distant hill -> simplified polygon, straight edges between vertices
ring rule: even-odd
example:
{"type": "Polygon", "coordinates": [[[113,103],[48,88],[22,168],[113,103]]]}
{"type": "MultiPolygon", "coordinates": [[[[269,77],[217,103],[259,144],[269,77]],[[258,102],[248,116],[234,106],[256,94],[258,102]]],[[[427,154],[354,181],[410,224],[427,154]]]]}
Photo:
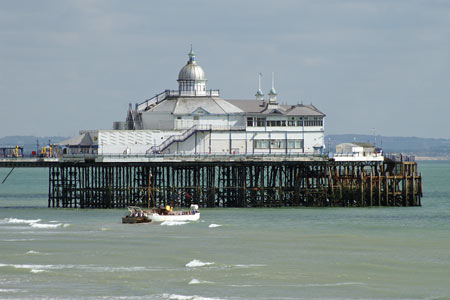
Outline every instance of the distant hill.
{"type": "Polygon", "coordinates": [[[374,139],[374,135],[343,134],[338,135],[327,135],[325,138],[326,147],[330,146],[330,150],[334,151],[337,144],[348,142],[369,142],[373,144],[376,138],[376,146],[382,148],[384,152],[389,152],[411,154],[418,156],[435,157],[450,157],[450,139],[425,138],[411,137],[389,137],[377,135],[374,139]]]}
{"type": "Polygon", "coordinates": [[[34,151],[35,151],[41,147],[48,145],[50,140],[50,143],[57,143],[66,139],[69,137],[51,136],[45,136],[41,137],[31,136],[7,136],[0,139],[0,147],[7,147],[12,146],[10,147],[20,146],[24,147],[24,154],[27,155],[34,151]]]}

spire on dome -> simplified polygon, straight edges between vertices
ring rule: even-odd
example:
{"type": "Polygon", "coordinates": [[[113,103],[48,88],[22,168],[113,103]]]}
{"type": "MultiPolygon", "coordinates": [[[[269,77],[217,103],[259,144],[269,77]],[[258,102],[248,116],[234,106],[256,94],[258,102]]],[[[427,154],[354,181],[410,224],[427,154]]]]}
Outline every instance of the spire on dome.
{"type": "Polygon", "coordinates": [[[269,96],[269,103],[274,103],[274,105],[277,101],[276,100],[277,93],[274,87],[274,74],[272,71],[272,87],[268,94],[269,96]]]}
{"type": "Polygon", "coordinates": [[[189,63],[195,62],[195,54],[192,47],[192,43],[191,45],[191,49],[189,55],[188,53],[189,57],[189,63]]]}
{"type": "Polygon", "coordinates": [[[263,100],[264,98],[264,94],[261,89],[261,81],[262,73],[259,73],[259,88],[256,93],[255,96],[256,96],[256,100],[263,100]]]}

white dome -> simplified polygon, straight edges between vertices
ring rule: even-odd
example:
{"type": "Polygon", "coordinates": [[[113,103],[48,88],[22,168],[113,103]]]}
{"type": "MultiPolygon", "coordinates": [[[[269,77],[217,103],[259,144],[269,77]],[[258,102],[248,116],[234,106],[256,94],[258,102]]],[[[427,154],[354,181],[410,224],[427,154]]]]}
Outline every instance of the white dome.
{"type": "Polygon", "coordinates": [[[197,80],[206,81],[205,74],[205,73],[202,68],[198,65],[197,65],[195,61],[189,61],[180,71],[178,76],[178,80],[197,80]]]}

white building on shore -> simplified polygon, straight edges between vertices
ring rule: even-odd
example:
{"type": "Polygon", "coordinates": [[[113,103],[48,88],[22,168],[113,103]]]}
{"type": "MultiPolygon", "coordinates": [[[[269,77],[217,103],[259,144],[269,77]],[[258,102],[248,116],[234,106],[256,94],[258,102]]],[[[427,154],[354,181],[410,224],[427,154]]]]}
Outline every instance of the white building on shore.
{"type": "MultiPolygon", "coordinates": [[[[125,122],[114,122],[112,130],[103,130],[83,131],[81,135],[88,135],[93,142],[93,149],[98,149],[98,154],[109,155],[124,154],[139,155],[178,154],[183,155],[238,154],[321,154],[324,149],[324,114],[312,105],[280,105],[277,99],[277,93],[273,85],[265,100],[260,84],[255,99],[241,100],[226,100],[221,98],[218,90],[206,90],[207,81],[204,70],[197,64],[194,52],[190,50],[188,63],[180,71],[178,77],[178,90],[165,90],[154,97],[134,106],[130,104],[125,122]]],[[[66,151],[70,154],[70,147],[66,151]]]]}

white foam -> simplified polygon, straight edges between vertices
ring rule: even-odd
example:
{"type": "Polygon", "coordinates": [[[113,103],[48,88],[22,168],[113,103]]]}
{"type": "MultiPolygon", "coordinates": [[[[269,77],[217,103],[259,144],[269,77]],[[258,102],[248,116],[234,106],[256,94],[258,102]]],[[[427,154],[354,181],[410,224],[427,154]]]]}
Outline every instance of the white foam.
{"type": "Polygon", "coordinates": [[[41,219],[29,220],[13,218],[7,218],[3,220],[8,223],[19,224],[34,224],[41,221],[41,219]]]}
{"type": "Polygon", "coordinates": [[[46,229],[47,228],[56,228],[61,226],[64,225],[60,223],[56,224],[46,224],[35,223],[31,224],[31,227],[36,228],[46,229]]]}
{"type": "Polygon", "coordinates": [[[182,221],[165,221],[160,224],[162,226],[176,226],[188,224],[190,222],[182,221]]]}
{"type": "Polygon", "coordinates": [[[236,265],[235,266],[235,267],[242,268],[260,267],[263,267],[267,265],[259,264],[238,264],[236,265]]]}
{"type": "Polygon", "coordinates": [[[63,269],[74,268],[74,266],[72,265],[36,265],[18,264],[0,264],[0,267],[12,267],[18,269],[22,269],[39,270],[59,270],[63,269]]]}
{"type": "Polygon", "coordinates": [[[203,262],[199,260],[195,259],[185,265],[187,267],[200,267],[214,264],[214,262],[203,262]]]}
{"type": "Polygon", "coordinates": [[[15,289],[0,289],[0,293],[15,293],[20,291],[21,290],[15,289]]]}
{"type": "Polygon", "coordinates": [[[35,255],[42,254],[38,252],[33,250],[29,250],[31,251],[26,252],[26,254],[31,254],[35,255]]]}
{"type": "Polygon", "coordinates": [[[3,239],[1,240],[0,241],[7,242],[17,242],[30,241],[34,241],[38,239],[3,239]]]}
{"type": "Polygon", "coordinates": [[[339,283],[327,283],[319,284],[321,283],[314,284],[310,284],[298,285],[301,287],[335,287],[339,286],[356,285],[365,285],[364,283],[358,282],[343,282],[339,283]]]}
{"type": "Polygon", "coordinates": [[[210,298],[198,296],[197,295],[189,296],[173,294],[163,294],[163,296],[165,299],[176,300],[223,300],[220,298],[210,298]]]}
{"type": "Polygon", "coordinates": [[[210,284],[214,282],[200,280],[196,279],[192,279],[188,284],[190,285],[199,284],[210,284]]]}
{"type": "Polygon", "coordinates": [[[33,273],[37,273],[48,272],[46,270],[38,269],[31,269],[31,271],[29,272],[33,273]]]}
{"type": "Polygon", "coordinates": [[[211,224],[207,227],[211,228],[215,228],[220,227],[223,225],[215,224],[211,224]]]}

